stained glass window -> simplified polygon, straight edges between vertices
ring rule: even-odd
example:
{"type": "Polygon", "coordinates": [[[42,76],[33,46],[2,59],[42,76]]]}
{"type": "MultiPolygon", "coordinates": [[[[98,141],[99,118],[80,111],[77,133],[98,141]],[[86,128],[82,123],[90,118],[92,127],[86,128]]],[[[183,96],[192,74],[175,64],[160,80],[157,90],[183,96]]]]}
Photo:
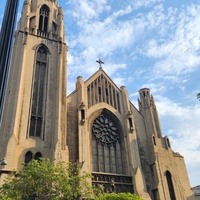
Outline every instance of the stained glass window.
{"type": "Polygon", "coordinates": [[[92,141],[93,163],[93,171],[98,172],[114,173],[123,174],[122,159],[121,145],[120,138],[120,132],[115,122],[108,116],[104,114],[100,114],[94,121],[92,127],[92,141]]]}
{"type": "Polygon", "coordinates": [[[32,136],[40,137],[42,132],[44,121],[44,107],[45,99],[47,75],[47,50],[45,46],[41,46],[37,51],[36,62],[35,72],[33,89],[32,102],[31,115],[30,122],[30,126],[29,135],[32,136]]]}

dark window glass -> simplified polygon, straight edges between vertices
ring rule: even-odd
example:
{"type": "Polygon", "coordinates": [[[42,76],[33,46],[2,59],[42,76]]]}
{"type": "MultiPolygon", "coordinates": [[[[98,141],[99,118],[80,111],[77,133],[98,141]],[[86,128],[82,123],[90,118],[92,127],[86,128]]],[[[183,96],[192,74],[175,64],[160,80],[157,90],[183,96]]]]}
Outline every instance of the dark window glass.
{"type": "Polygon", "coordinates": [[[154,135],[153,137],[153,142],[155,146],[156,144],[156,140],[154,135]]]}
{"type": "Polygon", "coordinates": [[[31,161],[33,156],[32,153],[33,152],[28,151],[25,156],[25,164],[27,164],[31,161]]]}
{"type": "Polygon", "coordinates": [[[167,139],[167,144],[170,149],[170,143],[168,137],[167,139]]]}
{"type": "Polygon", "coordinates": [[[36,160],[40,160],[38,159],[42,158],[42,154],[39,152],[38,151],[35,155],[34,159],[36,160]]]}
{"type": "Polygon", "coordinates": [[[130,117],[128,118],[129,122],[129,125],[130,129],[133,129],[133,125],[132,118],[130,117]]]}
{"type": "Polygon", "coordinates": [[[85,110],[83,109],[81,109],[81,120],[85,120],[85,110]]]}
{"type": "Polygon", "coordinates": [[[100,95],[101,93],[101,87],[98,87],[98,91],[100,95]]]}
{"type": "Polygon", "coordinates": [[[174,189],[172,179],[171,174],[168,170],[166,173],[166,177],[169,191],[170,197],[171,200],[176,200],[174,189]]]}
{"type": "Polygon", "coordinates": [[[39,30],[45,32],[49,31],[48,30],[48,24],[49,14],[49,10],[48,6],[44,5],[43,5],[40,10],[39,25],[39,30]]]}
{"type": "Polygon", "coordinates": [[[42,132],[42,127],[44,123],[44,110],[45,96],[47,76],[47,71],[46,67],[47,63],[47,49],[43,46],[41,46],[38,50],[37,52],[36,61],[35,73],[34,78],[34,83],[32,101],[32,106],[31,111],[30,124],[29,135],[31,136],[35,136],[40,137],[42,132]]]}

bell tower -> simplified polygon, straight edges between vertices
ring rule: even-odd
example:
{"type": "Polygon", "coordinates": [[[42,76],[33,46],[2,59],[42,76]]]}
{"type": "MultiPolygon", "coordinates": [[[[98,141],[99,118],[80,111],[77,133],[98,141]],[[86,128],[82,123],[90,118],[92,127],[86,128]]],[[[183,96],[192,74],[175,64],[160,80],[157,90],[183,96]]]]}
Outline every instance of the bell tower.
{"type": "Polygon", "coordinates": [[[17,30],[15,34],[15,40],[8,83],[8,87],[6,95],[6,99],[0,132],[0,157],[6,157],[8,164],[4,169],[7,170],[20,169],[22,162],[28,162],[32,159],[38,159],[40,156],[52,159],[68,161],[68,151],[66,143],[66,57],[67,47],[65,39],[63,20],[63,13],[62,8],[58,7],[56,0],[25,0],[23,6],[21,18],[19,21],[17,30]]]}

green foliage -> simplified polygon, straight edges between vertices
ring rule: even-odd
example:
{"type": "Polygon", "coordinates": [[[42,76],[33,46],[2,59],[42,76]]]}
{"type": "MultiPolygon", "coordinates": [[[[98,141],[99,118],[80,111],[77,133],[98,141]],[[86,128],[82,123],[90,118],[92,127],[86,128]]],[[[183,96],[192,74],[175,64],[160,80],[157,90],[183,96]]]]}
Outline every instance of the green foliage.
{"type": "Polygon", "coordinates": [[[102,194],[95,198],[95,200],[143,200],[143,199],[134,194],[128,193],[120,193],[116,194],[114,193],[108,194],[110,193],[105,193],[103,194],[102,194]]]}
{"type": "Polygon", "coordinates": [[[200,100],[200,93],[197,94],[197,99],[200,100]]]}
{"type": "Polygon", "coordinates": [[[87,199],[92,198],[93,194],[98,194],[99,190],[92,187],[88,181],[88,178],[91,178],[91,174],[84,173],[80,175],[80,169],[79,165],[70,163],[69,164],[63,163],[58,163],[52,162],[48,159],[41,159],[40,161],[34,160],[26,165],[22,170],[18,172],[14,172],[12,178],[7,179],[0,189],[0,199],[3,200],[25,200],[36,199],[61,200],[71,200],[83,196],[87,199]]]}

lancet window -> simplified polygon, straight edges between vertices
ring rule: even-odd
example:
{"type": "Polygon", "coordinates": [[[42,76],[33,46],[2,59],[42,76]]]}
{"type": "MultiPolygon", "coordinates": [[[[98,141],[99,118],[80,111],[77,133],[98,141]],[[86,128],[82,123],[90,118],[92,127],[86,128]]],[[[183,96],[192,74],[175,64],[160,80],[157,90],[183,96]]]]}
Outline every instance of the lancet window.
{"type": "Polygon", "coordinates": [[[32,101],[31,114],[30,121],[29,136],[32,136],[41,137],[43,129],[44,122],[45,102],[46,98],[47,78],[47,49],[45,46],[41,46],[38,50],[36,56],[36,63],[34,76],[33,89],[32,101]]]}
{"type": "Polygon", "coordinates": [[[48,30],[48,26],[49,14],[49,9],[47,5],[43,5],[40,10],[39,25],[39,30],[45,32],[49,31],[48,30]]]}
{"type": "Polygon", "coordinates": [[[174,188],[171,174],[169,171],[166,171],[166,176],[169,192],[170,196],[170,200],[176,200],[174,188]]]}
{"type": "Polygon", "coordinates": [[[34,157],[33,154],[31,151],[28,151],[25,155],[25,164],[28,164],[31,160],[35,159],[36,160],[40,160],[38,159],[42,158],[42,154],[39,152],[36,153],[34,157]]]}
{"type": "Polygon", "coordinates": [[[35,160],[40,160],[41,157],[42,159],[42,154],[39,152],[37,152],[34,157],[35,160]]]}
{"type": "Polygon", "coordinates": [[[25,155],[25,164],[27,164],[33,159],[33,155],[31,151],[28,151],[25,155]]]}

